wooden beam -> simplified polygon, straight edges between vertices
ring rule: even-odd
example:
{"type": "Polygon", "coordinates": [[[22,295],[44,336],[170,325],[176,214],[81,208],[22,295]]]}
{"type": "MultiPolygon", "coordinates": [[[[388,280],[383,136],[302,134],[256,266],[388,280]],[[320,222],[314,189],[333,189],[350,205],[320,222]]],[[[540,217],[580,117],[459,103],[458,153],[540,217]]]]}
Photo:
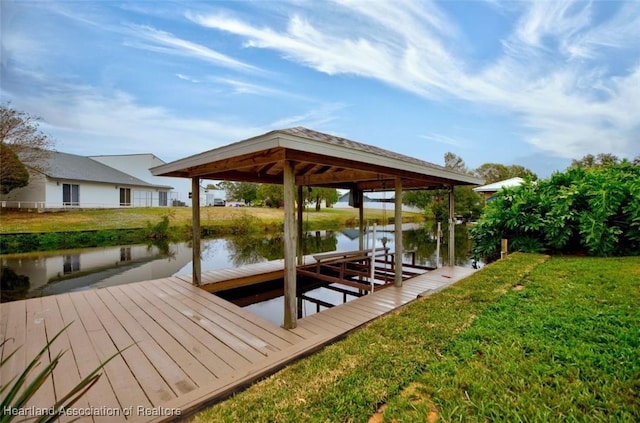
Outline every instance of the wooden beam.
{"type": "Polygon", "coordinates": [[[365,248],[364,241],[364,232],[365,228],[364,215],[364,202],[363,193],[357,189],[354,191],[354,195],[360,195],[360,200],[358,203],[359,227],[359,249],[362,250],[365,248]]]}
{"type": "Polygon", "coordinates": [[[395,253],[394,262],[395,274],[394,285],[398,287],[402,287],[402,270],[403,262],[402,264],[403,245],[402,222],[402,198],[403,182],[401,178],[396,178],[395,183],[395,214],[394,218],[395,232],[395,253]]]}
{"type": "Polygon", "coordinates": [[[274,163],[283,160],[285,156],[285,151],[280,148],[275,148],[248,155],[236,157],[196,166],[186,169],[192,177],[195,176],[204,176],[209,174],[221,172],[229,170],[239,169],[274,163]]]}
{"type": "Polygon", "coordinates": [[[207,174],[202,176],[208,179],[236,181],[246,182],[261,183],[275,184],[279,185],[282,184],[282,175],[268,175],[255,172],[251,170],[244,171],[236,170],[231,170],[229,171],[225,171],[207,174]]]}
{"type": "MultiPolygon", "coordinates": [[[[392,181],[394,177],[401,177],[406,182],[411,180],[418,181],[422,181],[423,186],[429,186],[435,184],[442,184],[451,185],[451,180],[444,177],[438,177],[396,168],[391,168],[380,165],[376,163],[368,163],[355,161],[344,158],[323,155],[295,150],[286,150],[285,154],[287,160],[294,160],[298,162],[308,162],[327,165],[335,167],[340,167],[349,170],[364,171],[376,174],[389,175],[388,181],[392,181]]],[[[375,189],[379,189],[383,187],[377,184],[375,189]]],[[[464,183],[459,183],[459,185],[464,185],[464,183]]],[[[367,187],[362,188],[367,190],[367,187]]]]}
{"type": "Polygon", "coordinates": [[[284,255],[285,269],[284,292],[284,328],[289,329],[294,329],[297,325],[297,317],[296,308],[297,304],[296,295],[296,241],[297,235],[295,225],[295,181],[293,169],[293,163],[288,160],[284,162],[283,171],[284,199],[284,255]]]}
{"type": "Polygon", "coordinates": [[[197,176],[192,178],[192,256],[192,284],[199,287],[201,280],[201,243],[200,236],[201,232],[200,223],[200,188],[199,179],[197,176]]]}
{"type": "Polygon", "coordinates": [[[297,188],[297,220],[296,224],[297,228],[297,264],[299,265],[303,264],[303,258],[304,254],[303,249],[303,223],[304,201],[303,186],[299,185],[297,188]]]}
{"type": "Polygon", "coordinates": [[[329,183],[334,184],[338,182],[349,182],[351,183],[360,181],[381,180],[390,180],[389,175],[373,172],[357,170],[344,170],[340,171],[309,174],[302,174],[296,178],[296,183],[312,186],[320,186],[329,183]]]}

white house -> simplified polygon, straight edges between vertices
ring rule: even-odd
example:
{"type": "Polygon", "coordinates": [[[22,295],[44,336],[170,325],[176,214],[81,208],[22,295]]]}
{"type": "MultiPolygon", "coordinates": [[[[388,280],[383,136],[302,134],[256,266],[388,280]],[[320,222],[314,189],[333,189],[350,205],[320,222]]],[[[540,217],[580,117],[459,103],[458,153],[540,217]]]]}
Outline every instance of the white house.
{"type": "MultiPolygon", "coordinates": [[[[90,158],[125,173],[151,184],[166,185],[173,187],[169,193],[169,205],[180,205],[191,206],[191,201],[189,194],[192,190],[190,179],[182,178],[156,176],[151,173],[149,169],[161,165],[166,164],[163,160],[150,153],[144,153],[142,154],[114,155],[108,155],[90,156],[90,158]]],[[[207,181],[201,181],[200,196],[200,204],[205,205],[225,205],[226,196],[223,190],[216,190],[206,189],[207,181]]]]}
{"type": "Polygon", "coordinates": [[[162,207],[169,206],[169,193],[173,187],[168,185],[153,184],[88,157],[58,152],[49,152],[42,166],[42,170],[30,169],[30,180],[26,187],[15,189],[5,195],[0,196],[1,207],[47,209],[74,208],[162,207]]]}

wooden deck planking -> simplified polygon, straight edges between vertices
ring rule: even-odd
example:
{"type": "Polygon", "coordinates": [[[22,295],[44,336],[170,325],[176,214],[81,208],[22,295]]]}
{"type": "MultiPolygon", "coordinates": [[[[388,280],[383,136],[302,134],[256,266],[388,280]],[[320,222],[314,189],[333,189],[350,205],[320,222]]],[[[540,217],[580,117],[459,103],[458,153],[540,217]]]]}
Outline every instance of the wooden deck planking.
{"type": "Polygon", "coordinates": [[[2,308],[7,310],[7,321],[5,327],[5,333],[3,333],[3,341],[7,340],[3,348],[3,360],[15,351],[14,355],[1,367],[0,379],[3,383],[10,381],[15,376],[19,375],[26,367],[27,360],[24,346],[26,339],[26,302],[22,301],[6,303],[0,305],[2,308]]]}
{"type": "Polygon", "coordinates": [[[163,290],[170,295],[184,295],[181,301],[182,304],[195,310],[202,315],[223,325],[229,329],[237,336],[253,347],[265,354],[271,351],[283,349],[289,347],[291,343],[263,329],[249,320],[237,319],[238,316],[219,306],[208,306],[207,302],[205,301],[192,291],[188,292],[184,292],[177,288],[163,284],[155,284],[159,289],[163,290]]]}
{"type": "MultiPolygon", "coordinates": [[[[202,277],[200,287],[209,292],[215,292],[269,281],[284,277],[284,259],[251,264],[236,268],[228,268],[202,273],[202,277]]],[[[184,276],[183,279],[190,283],[192,280],[190,276],[184,276]]]]}
{"type": "MultiPolygon", "coordinates": [[[[158,289],[149,290],[145,287],[134,287],[142,297],[146,291],[148,296],[154,296],[164,304],[158,308],[165,316],[156,314],[156,321],[163,321],[167,319],[175,323],[170,332],[177,339],[185,340],[184,332],[188,333],[195,340],[208,340],[200,343],[206,348],[210,349],[214,353],[224,358],[231,367],[238,365],[245,365],[262,356],[260,352],[233,335],[229,330],[205,317],[192,308],[182,307],[173,298],[168,296],[158,289]]],[[[197,354],[197,348],[192,348],[193,353],[197,354]]]]}
{"type": "MultiPolygon", "coordinates": [[[[46,313],[44,321],[48,341],[51,341],[56,334],[60,333],[56,340],[51,343],[50,350],[54,355],[59,351],[64,351],[57,365],[53,370],[53,376],[56,401],[61,399],[75,387],[81,380],[81,378],[72,351],[67,331],[60,332],[65,325],[55,297],[48,296],[42,298],[42,309],[46,313]]],[[[90,405],[85,395],[76,402],[77,407],[85,408],[90,405]]],[[[60,421],[64,422],[73,421],[73,416],[62,416],[60,421]]],[[[93,418],[87,418],[86,421],[93,421],[93,418]]]]}
{"type": "MultiPolygon", "coordinates": [[[[123,328],[129,336],[130,342],[128,345],[125,340],[124,348],[130,346],[129,348],[139,349],[146,359],[158,373],[161,378],[170,388],[174,396],[187,392],[195,388],[196,386],[181,368],[144,329],[115,298],[109,290],[98,290],[97,294],[115,318],[121,323],[123,328]]],[[[150,388],[154,391],[162,389],[163,385],[154,383],[150,388]]],[[[131,359],[130,364],[137,366],[137,360],[131,359]]],[[[148,394],[153,403],[155,395],[148,394]]],[[[147,385],[143,383],[143,388],[148,391],[147,385]]],[[[145,361],[141,357],[139,360],[145,361]]]]}
{"type": "MultiPolygon", "coordinates": [[[[236,344],[239,339],[239,347],[233,348],[243,356],[242,351],[250,352],[252,357],[256,357],[259,359],[270,351],[276,349],[271,345],[253,335],[242,327],[237,320],[229,319],[222,313],[216,313],[199,302],[192,299],[187,296],[182,296],[182,293],[158,285],[158,290],[168,295],[180,298],[180,307],[175,310],[189,316],[193,315],[198,319],[207,319],[207,321],[201,323],[213,336],[217,336],[223,343],[225,339],[232,339],[236,344]],[[222,337],[218,336],[222,333],[222,337]]],[[[247,356],[247,359],[253,362],[252,358],[247,356]]]]}
{"type": "MultiPolygon", "coordinates": [[[[151,405],[150,401],[136,379],[130,368],[125,361],[123,355],[118,355],[110,361],[104,367],[105,372],[108,377],[120,404],[124,408],[140,405],[147,407],[151,405]]],[[[118,348],[114,344],[109,332],[105,329],[90,305],[86,300],[86,295],[95,295],[95,291],[89,291],[69,295],[73,303],[81,321],[85,328],[89,339],[94,346],[99,358],[100,362],[104,362],[110,357],[118,352],[118,348]]]]}
{"type": "MultiPolygon", "coordinates": [[[[47,340],[47,336],[44,321],[44,314],[42,308],[42,299],[38,298],[27,303],[26,336],[27,340],[33,338],[47,340]]],[[[55,396],[53,382],[52,378],[48,378],[34,396],[34,401],[49,404],[55,404],[55,396]]],[[[27,342],[25,346],[27,360],[37,355],[42,349],[45,343],[39,345],[27,342]]],[[[39,370],[50,363],[49,353],[45,351],[40,360],[42,365],[28,376],[26,384],[30,384],[35,378],[39,370]]]]}
{"type": "MultiPolygon", "coordinates": [[[[70,348],[52,386],[57,395],[74,381],[85,376],[112,353],[132,345],[105,367],[103,377],[88,393],[81,404],[94,406],[122,408],[141,405],[149,407],[177,407],[186,412],[192,411],[253,381],[280,368],[296,358],[310,353],[375,319],[415,300],[422,292],[434,292],[452,283],[467,272],[421,275],[404,282],[402,289],[391,286],[298,320],[298,328],[287,330],[264,320],[241,308],[192,285],[181,276],[95,290],[3,304],[1,312],[3,336],[15,335],[24,342],[29,341],[32,350],[70,321],[75,321],[56,343],[56,348],[70,348]]],[[[2,376],[14,374],[25,362],[24,354],[9,368],[3,368],[2,376]]],[[[171,418],[134,416],[133,421],[167,420],[171,418]]],[[[94,417],[95,421],[114,421],[114,417],[94,417]]]]}
{"type": "Polygon", "coordinates": [[[85,298],[109,335],[115,347],[118,351],[122,351],[121,355],[125,362],[131,370],[133,376],[143,390],[145,395],[149,400],[151,404],[157,404],[171,399],[177,395],[173,390],[160,375],[144,353],[125,329],[120,322],[102,300],[97,291],[85,294],[85,298]],[[154,387],[149,390],[148,387],[154,387]]]}
{"type": "Polygon", "coordinates": [[[314,334],[305,335],[292,332],[267,321],[262,318],[243,309],[215,295],[211,295],[205,291],[196,288],[191,285],[186,285],[178,279],[171,278],[151,281],[153,283],[170,285],[181,291],[186,292],[190,295],[199,297],[209,303],[209,307],[221,312],[224,310],[237,318],[242,318],[242,321],[247,322],[258,327],[261,331],[261,335],[265,340],[271,334],[290,343],[294,344],[314,334]]]}
{"type": "Polygon", "coordinates": [[[205,344],[191,335],[190,331],[183,329],[159,309],[145,298],[140,297],[135,290],[129,289],[129,285],[117,287],[120,292],[114,294],[125,308],[131,311],[133,316],[156,341],[172,359],[189,377],[198,386],[204,384],[212,377],[226,372],[231,368],[227,361],[232,359],[233,353],[225,346],[219,342],[212,347],[221,347],[217,355],[205,344]],[[225,357],[224,353],[229,353],[225,357]]]}
{"type": "MultiPolygon", "coordinates": [[[[85,377],[100,365],[100,361],[92,343],[87,341],[88,335],[80,319],[70,298],[72,294],[63,294],[54,297],[57,301],[61,316],[65,325],[70,324],[66,331],[69,341],[78,371],[82,378],[85,377]]],[[[103,406],[110,408],[120,408],[120,405],[111,385],[108,375],[104,371],[97,383],[87,392],[86,399],[90,404],[103,406]]],[[[43,340],[30,340],[40,343],[43,340]]],[[[112,418],[116,420],[124,420],[125,419],[112,418]]],[[[95,418],[96,422],[101,419],[95,418]]]]}

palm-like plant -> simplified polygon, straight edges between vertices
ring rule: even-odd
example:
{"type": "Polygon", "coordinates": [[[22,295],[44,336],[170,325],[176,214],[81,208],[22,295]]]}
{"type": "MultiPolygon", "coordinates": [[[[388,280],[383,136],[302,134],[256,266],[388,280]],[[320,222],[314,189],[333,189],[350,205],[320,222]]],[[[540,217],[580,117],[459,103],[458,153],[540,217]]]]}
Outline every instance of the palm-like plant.
{"type": "MultiPolygon", "coordinates": [[[[0,403],[3,413],[0,423],[7,423],[13,420],[17,413],[5,411],[10,410],[19,410],[24,408],[28,402],[50,376],[66,351],[60,351],[53,356],[48,364],[37,373],[30,383],[26,383],[29,375],[41,365],[41,358],[45,353],[50,351],[50,347],[55,341],[69,326],[71,322],[59,331],[30,362],[22,373],[0,387],[0,393],[3,397],[0,403]]],[[[110,357],[83,379],[68,393],[61,398],[53,405],[46,409],[52,411],[43,416],[39,416],[35,421],[38,423],[52,422],[61,416],[65,410],[77,402],[99,379],[103,374],[98,372],[111,360],[122,352],[120,351],[110,357]]],[[[0,361],[0,367],[6,364],[16,353],[22,347],[20,346],[0,361]]],[[[11,338],[1,341],[0,348],[4,349],[11,338]]]]}

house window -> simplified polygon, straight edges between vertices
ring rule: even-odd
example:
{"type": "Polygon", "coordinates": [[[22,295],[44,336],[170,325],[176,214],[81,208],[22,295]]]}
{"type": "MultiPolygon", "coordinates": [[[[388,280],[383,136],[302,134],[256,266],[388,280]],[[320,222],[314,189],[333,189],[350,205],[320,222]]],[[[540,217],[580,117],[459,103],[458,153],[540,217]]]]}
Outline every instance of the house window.
{"type": "Polygon", "coordinates": [[[168,204],[168,193],[166,192],[161,192],[163,191],[159,192],[159,206],[167,206],[168,204]]]}
{"type": "Polygon", "coordinates": [[[79,185],[75,184],[63,184],[63,205],[68,206],[79,206],[79,185]]]}
{"type": "Polygon", "coordinates": [[[120,188],[120,206],[131,206],[131,189],[129,188],[120,188]]]}

